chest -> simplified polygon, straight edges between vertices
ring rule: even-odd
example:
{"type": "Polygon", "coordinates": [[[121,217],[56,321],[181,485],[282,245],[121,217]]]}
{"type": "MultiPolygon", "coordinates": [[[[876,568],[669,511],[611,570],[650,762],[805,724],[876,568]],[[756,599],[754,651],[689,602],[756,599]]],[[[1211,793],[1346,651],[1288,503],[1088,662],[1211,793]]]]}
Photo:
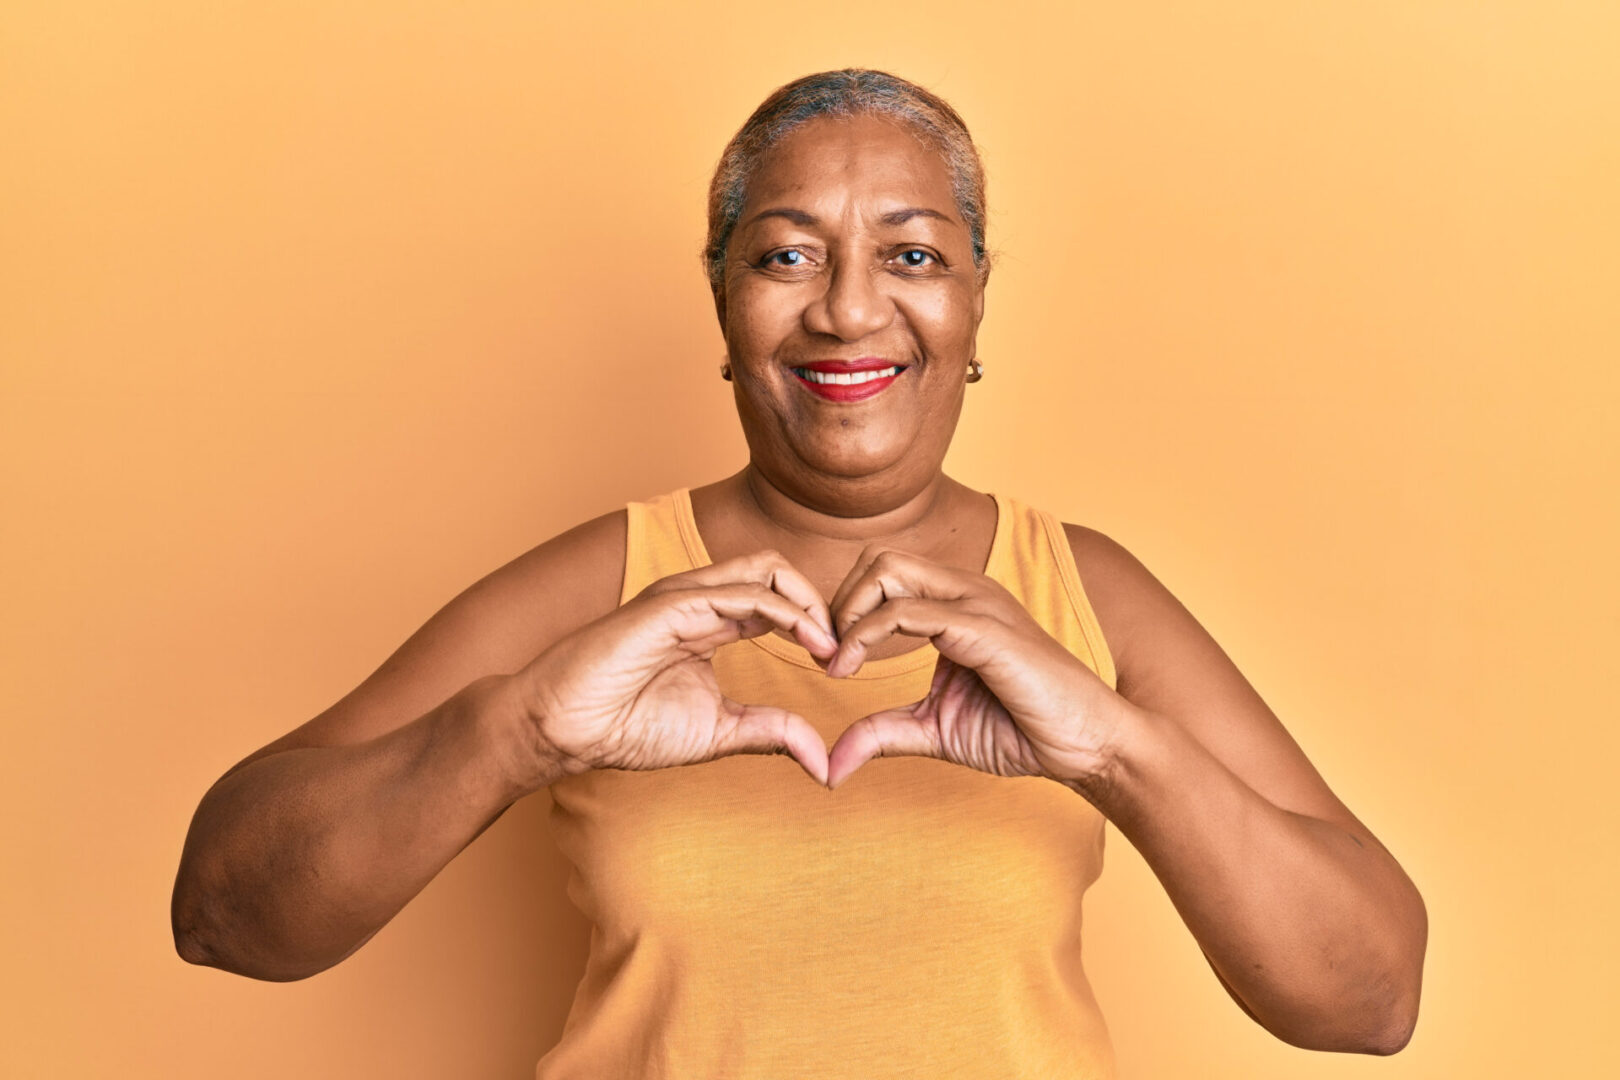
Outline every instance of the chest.
{"type": "MultiPolygon", "coordinates": [[[[791,759],[743,754],[698,765],[648,772],[596,771],[554,785],[552,829],[563,852],[577,867],[574,899],[609,940],[663,941],[668,948],[705,948],[782,959],[807,943],[840,952],[835,971],[860,966],[870,954],[893,957],[893,946],[876,950],[876,938],[925,917],[936,932],[1006,947],[1023,938],[1031,948],[1078,931],[1081,894],[1101,870],[1102,818],[1082,798],[1046,779],[994,777],[948,763],[918,758],[874,759],[833,792],[816,785],[791,759]],[[828,932],[854,918],[859,924],[841,937],[828,932]]],[[[830,746],[844,728],[868,712],[916,700],[932,678],[931,662],[885,678],[840,681],[757,654],[755,643],[739,642],[716,656],[721,687],[739,700],[767,700],[802,713],[830,746]]]]}

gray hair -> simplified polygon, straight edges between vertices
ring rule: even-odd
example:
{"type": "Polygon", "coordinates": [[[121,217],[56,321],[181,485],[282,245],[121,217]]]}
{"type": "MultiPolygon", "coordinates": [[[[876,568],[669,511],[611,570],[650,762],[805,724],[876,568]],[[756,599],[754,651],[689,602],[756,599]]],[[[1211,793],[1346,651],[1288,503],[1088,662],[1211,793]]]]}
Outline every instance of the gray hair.
{"type": "Polygon", "coordinates": [[[850,68],[807,75],[778,88],[759,106],[728,143],[718,163],[709,188],[707,237],[702,258],[713,293],[718,297],[723,292],[726,248],[746,200],[746,187],[765,153],[793,129],[814,118],[878,114],[901,122],[943,158],[951,174],[953,197],[970,233],[974,264],[982,278],[990,261],[985,244],[985,177],[979,154],[961,117],[947,102],[922,87],[888,73],[872,69],[850,68]]]}

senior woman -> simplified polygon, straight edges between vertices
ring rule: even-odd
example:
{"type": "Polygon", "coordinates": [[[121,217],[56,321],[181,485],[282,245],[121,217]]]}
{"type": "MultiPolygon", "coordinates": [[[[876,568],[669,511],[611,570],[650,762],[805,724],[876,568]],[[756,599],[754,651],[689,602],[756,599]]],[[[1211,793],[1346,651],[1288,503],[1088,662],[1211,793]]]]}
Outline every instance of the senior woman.
{"type": "Polygon", "coordinates": [[[1415,1025],[1427,925],[1421,898],[1394,859],[1336,797],[1221,648],[1137,559],[1102,533],[955,482],[941,468],[968,387],[983,371],[974,349],[988,274],[982,166],[961,118],[934,94],[884,72],[850,69],[797,79],[766,100],[727,146],[712,183],[706,261],[750,462],[731,478],[619,509],[547,541],[460,594],[348,697],[230,769],[203,797],[188,836],[172,903],[177,948],[185,959],[268,980],[302,979],[350,956],[514,800],[549,787],[554,836],[576,869],[569,891],[593,924],[590,958],[560,1043],[538,1063],[538,1077],[1104,1077],[1114,1070],[1106,1030],[1081,966],[1081,894],[1100,872],[1105,820],[1144,854],[1227,990],[1259,1024],[1297,1046],[1378,1053],[1398,1051],[1415,1025]]]}

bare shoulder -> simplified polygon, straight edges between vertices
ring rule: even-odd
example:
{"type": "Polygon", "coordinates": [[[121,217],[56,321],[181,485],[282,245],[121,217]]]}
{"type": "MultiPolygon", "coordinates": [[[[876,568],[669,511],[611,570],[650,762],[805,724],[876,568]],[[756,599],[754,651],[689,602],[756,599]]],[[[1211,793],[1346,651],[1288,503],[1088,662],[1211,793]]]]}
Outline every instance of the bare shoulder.
{"type": "Polygon", "coordinates": [[[1065,523],[1064,527],[1085,591],[1102,629],[1119,675],[1118,692],[1132,700],[1161,698],[1180,673],[1191,671],[1230,682],[1237,672],[1221,648],[1186,607],[1136,556],[1113,538],[1093,528],[1065,523]]]}
{"type": "MultiPolygon", "coordinates": [[[[492,672],[510,672],[527,663],[536,653],[566,633],[616,608],[623,580],[627,537],[627,511],[621,508],[586,521],[539,544],[470,585],[422,628],[427,631],[439,619],[454,623],[480,649],[492,672]]],[[[388,670],[394,657],[379,670],[388,670]]]]}
{"type": "Polygon", "coordinates": [[[1135,673],[1127,664],[1135,654],[1140,621],[1153,618],[1155,602],[1161,607],[1168,592],[1136,557],[1114,539],[1099,530],[1081,525],[1064,523],[1064,529],[1087,597],[1097,618],[1118,673],[1119,690],[1123,695],[1135,673]],[[1154,597],[1155,586],[1165,595],[1154,597]]]}
{"type": "Polygon", "coordinates": [[[616,608],[622,584],[627,538],[627,512],[622,508],[587,521],[549,539],[474,582],[440,609],[357,687],[325,711],[242,760],[231,771],[268,754],[300,747],[346,745],[377,737],[417,718],[479,678],[516,672],[561,637],[616,608]]]}
{"type": "Polygon", "coordinates": [[[1118,670],[1117,692],[1132,704],[1180,725],[1249,785],[1283,808],[1331,819],[1352,820],[1279,719],[1225,651],[1179,599],[1131,552],[1104,533],[1084,526],[1064,524],[1081,580],[1118,670]]]}

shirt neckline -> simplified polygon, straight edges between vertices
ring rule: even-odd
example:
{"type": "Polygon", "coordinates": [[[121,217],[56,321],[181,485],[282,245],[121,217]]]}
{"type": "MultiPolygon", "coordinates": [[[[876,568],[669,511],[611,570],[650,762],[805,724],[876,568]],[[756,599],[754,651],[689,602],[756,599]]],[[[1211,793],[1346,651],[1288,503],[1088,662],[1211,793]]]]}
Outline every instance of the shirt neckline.
{"type": "MultiPolygon", "coordinates": [[[[934,667],[940,654],[931,642],[925,641],[920,647],[895,656],[866,661],[858,672],[847,677],[856,680],[881,679],[934,667]]],[[[711,565],[713,561],[697,529],[688,486],[673,492],[675,515],[682,542],[694,569],[711,565]]],[[[778,658],[800,667],[821,671],[821,667],[804,647],[771,633],[743,640],[778,658]]],[[[997,522],[983,572],[988,576],[994,577],[1004,555],[1003,548],[1011,541],[1010,502],[991,492],[997,511],[997,522]]]]}

